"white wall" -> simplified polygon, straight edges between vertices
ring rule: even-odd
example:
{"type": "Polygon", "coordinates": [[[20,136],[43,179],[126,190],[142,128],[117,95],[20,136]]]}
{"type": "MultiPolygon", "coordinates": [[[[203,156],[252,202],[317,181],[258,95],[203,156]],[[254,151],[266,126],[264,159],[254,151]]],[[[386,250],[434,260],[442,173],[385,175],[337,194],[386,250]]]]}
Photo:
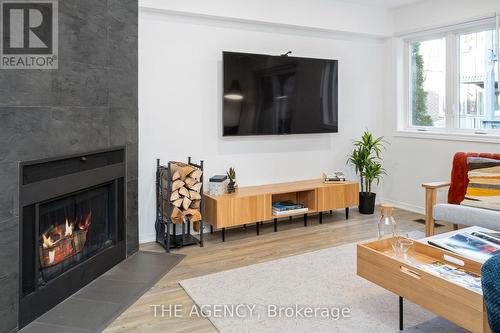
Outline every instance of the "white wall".
{"type": "MultiPolygon", "coordinates": [[[[470,152],[500,152],[500,147],[498,143],[467,142],[468,141],[407,138],[395,135],[397,114],[397,96],[402,96],[402,84],[398,84],[397,66],[401,66],[401,60],[396,55],[397,39],[389,39],[385,42],[384,73],[384,134],[390,143],[386,156],[385,164],[388,174],[383,183],[383,198],[402,207],[422,212],[424,207],[424,191],[421,187],[422,183],[432,181],[448,181],[450,178],[452,158],[455,152],[463,151],[470,152]]],[[[394,10],[396,32],[425,30],[431,27],[436,27],[463,22],[479,17],[493,14],[496,10],[500,10],[500,2],[496,0],[433,0],[418,3],[394,10]]],[[[443,190],[440,196],[440,201],[446,201],[447,190],[443,190]]]]}
{"type": "Polygon", "coordinates": [[[403,33],[411,31],[415,31],[455,24],[485,16],[492,16],[496,11],[500,11],[500,0],[428,0],[414,3],[410,5],[395,9],[393,12],[394,20],[394,34],[403,33]]]}
{"type": "Polygon", "coordinates": [[[401,88],[397,81],[396,66],[400,60],[395,57],[393,39],[389,38],[384,43],[372,36],[385,36],[453,24],[488,15],[500,9],[499,0],[428,0],[390,11],[378,8],[331,0],[256,0],[252,1],[198,0],[141,0],[139,16],[139,103],[140,107],[139,186],[140,242],[154,239],[155,198],[154,185],[155,159],[170,160],[183,160],[189,155],[206,161],[206,175],[221,174],[230,166],[236,167],[240,186],[317,177],[323,170],[346,169],[345,158],[351,147],[351,140],[359,136],[365,127],[386,137],[390,144],[386,153],[385,165],[388,173],[379,192],[384,200],[418,211],[423,209],[423,191],[420,186],[423,181],[449,180],[451,158],[456,151],[499,152],[498,144],[445,140],[419,139],[395,136],[397,101],[401,88]],[[232,138],[221,138],[221,54],[222,50],[275,54],[290,50],[297,56],[340,59],[339,88],[340,134],[314,135],[232,138]]]}
{"type": "Polygon", "coordinates": [[[139,0],[141,7],[153,8],[171,11],[178,13],[194,14],[202,16],[214,16],[242,20],[293,25],[308,28],[315,28],[383,36],[390,36],[393,30],[392,17],[388,10],[377,7],[357,4],[346,1],[324,0],[206,0],[139,0]]]}
{"type": "Polygon", "coordinates": [[[171,160],[185,160],[188,154],[206,162],[206,176],[224,173],[231,165],[236,168],[240,185],[258,184],[319,177],[325,170],[346,169],[345,160],[352,147],[351,141],[368,128],[378,134],[382,132],[381,116],[382,110],[382,74],[383,43],[378,39],[338,36],[323,32],[314,32],[236,22],[218,21],[211,18],[189,17],[168,12],[155,12],[141,8],[139,16],[139,136],[139,204],[140,242],[154,240],[155,198],[155,159],[159,158],[164,162],[171,160]],[[225,138],[221,136],[222,50],[274,54],[280,54],[288,50],[293,50],[293,55],[300,56],[339,59],[339,109],[340,133],[332,134],[225,138]]]}

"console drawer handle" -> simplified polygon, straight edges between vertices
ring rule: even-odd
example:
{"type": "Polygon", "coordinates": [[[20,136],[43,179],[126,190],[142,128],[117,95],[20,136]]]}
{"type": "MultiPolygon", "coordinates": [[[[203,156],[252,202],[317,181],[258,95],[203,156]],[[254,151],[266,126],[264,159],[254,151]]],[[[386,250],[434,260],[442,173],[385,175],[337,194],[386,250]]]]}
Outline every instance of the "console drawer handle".
{"type": "Polygon", "coordinates": [[[421,279],[421,275],[418,273],[412,270],[407,268],[408,267],[400,266],[400,271],[412,277],[417,279],[421,279]]]}

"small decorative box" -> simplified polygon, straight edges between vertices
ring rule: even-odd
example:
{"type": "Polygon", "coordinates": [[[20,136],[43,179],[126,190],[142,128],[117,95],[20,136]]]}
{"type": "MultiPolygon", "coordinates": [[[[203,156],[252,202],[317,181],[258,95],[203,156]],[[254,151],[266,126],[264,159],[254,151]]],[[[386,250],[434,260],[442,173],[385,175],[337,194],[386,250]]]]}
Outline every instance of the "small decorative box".
{"type": "Polygon", "coordinates": [[[209,180],[209,194],[212,195],[221,195],[226,193],[227,183],[228,183],[226,175],[218,175],[211,177],[209,180]]]}

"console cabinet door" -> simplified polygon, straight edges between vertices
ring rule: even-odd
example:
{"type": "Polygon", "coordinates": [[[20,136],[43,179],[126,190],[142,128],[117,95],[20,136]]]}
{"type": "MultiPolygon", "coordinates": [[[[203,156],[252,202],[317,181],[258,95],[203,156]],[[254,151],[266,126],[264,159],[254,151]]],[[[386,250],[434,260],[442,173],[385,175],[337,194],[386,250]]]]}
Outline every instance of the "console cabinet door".
{"type": "Polygon", "coordinates": [[[359,184],[357,183],[352,183],[354,184],[345,185],[344,188],[345,203],[345,207],[349,207],[358,206],[359,204],[359,184]]]}
{"type": "Polygon", "coordinates": [[[233,221],[231,221],[231,225],[239,225],[249,223],[264,221],[268,218],[268,212],[271,208],[271,200],[269,195],[260,195],[258,196],[254,196],[232,199],[232,213],[233,221]]]}
{"type": "Polygon", "coordinates": [[[358,205],[359,199],[359,185],[355,183],[351,184],[334,184],[324,187],[318,188],[318,210],[323,211],[343,208],[350,207],[358,205]]]}
{"type": "Polygon", "coordinates": [[[204,217],[206,221],[215,227],[220,228],[240,225],[269,220],[271,217],[271,195],[257,195],[259,196],[237,197],[233,197],[227,196],[216,200],[208,196],[205,196],[205,213],[204,217]]]}

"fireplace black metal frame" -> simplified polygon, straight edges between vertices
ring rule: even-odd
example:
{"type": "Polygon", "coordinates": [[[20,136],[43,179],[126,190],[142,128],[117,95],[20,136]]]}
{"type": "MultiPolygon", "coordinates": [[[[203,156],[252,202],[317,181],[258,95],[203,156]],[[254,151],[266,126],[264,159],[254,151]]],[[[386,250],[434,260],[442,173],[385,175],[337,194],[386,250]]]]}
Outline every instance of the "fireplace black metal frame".
{"type": "MultiPolygon", "coordinates": [[[[19,211],[20,217],[19,248],[19,328],[23,327],[59,303],[126,258],[126,181],[126,148],[121,146],[113,148],[55,158],[20,163],[19,170],[19,211]],[[35,291],[25,295],[23,291],[23,242],[24,208],[35,205],[35,216],[41,203],[69,195],[101,185],[112,184],[114,193],[115,243],[69,269],[40,288],[35,284],[35,291]],[[27,181],[24,173],[32,166],[47,165],[55,177],[44,179],[34,173],[32,179],[27,181]]],[[[34,273],[38,274],[38,246],[35,246],[36,256],[34,273]]]]}

